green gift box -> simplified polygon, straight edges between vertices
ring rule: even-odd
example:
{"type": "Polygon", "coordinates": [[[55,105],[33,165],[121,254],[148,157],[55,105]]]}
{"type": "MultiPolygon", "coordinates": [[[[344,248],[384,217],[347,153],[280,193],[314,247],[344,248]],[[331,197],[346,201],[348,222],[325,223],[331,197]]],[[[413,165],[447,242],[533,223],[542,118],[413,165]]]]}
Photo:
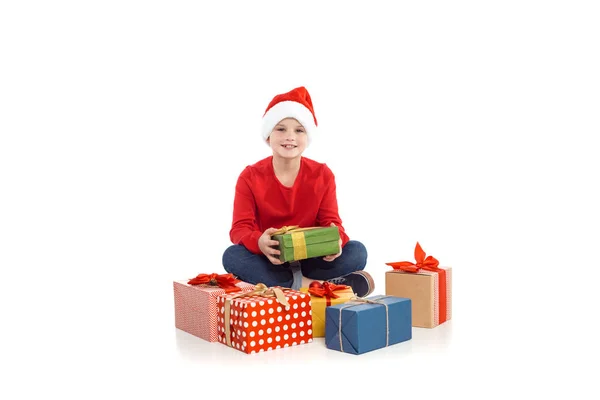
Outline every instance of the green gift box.
{"type": "Polygon", "coordinates": [[[337,226],[327,227],[317,227],[301,228],[294,226],[290,227],[284,227],[275,232],[271,238],[279,242],[278,248],[280,252],[279,258],[282,262],[286,262],[311,258],[336,254],[340,252],[340,246],[339,242],[340,236],[339,231],[337,226]]]}

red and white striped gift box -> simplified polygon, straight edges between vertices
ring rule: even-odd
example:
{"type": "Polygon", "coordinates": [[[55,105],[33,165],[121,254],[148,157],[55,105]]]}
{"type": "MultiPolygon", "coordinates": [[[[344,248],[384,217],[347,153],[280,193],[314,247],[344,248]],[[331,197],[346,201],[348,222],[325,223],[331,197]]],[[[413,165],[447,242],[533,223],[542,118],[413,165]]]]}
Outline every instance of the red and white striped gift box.
{"type": "MultiPolygon", "coordinates": [[[[193,285],[187,284],[188,280],[173,281],[175,310],[175,326],[179,329],[210,342],[217,342],[217,297],[226,293],[225,289],[215,286],[205,284],[199,285],[193,285]]],[[[253,290],[255,286],[251,284],[239,281],[236,285],[242,290],[234,293],[245,293],[253,290]]]]}
{"type": "Polygon", "coordinates": [[[229,319],[230,346],[245,353],[251,354],[313,342],[311,300],[310,295],[293,290],[281,288],[288,303],[287,307],[280,304],[276,297],[265,297],[257,295],[230,299],[237,295],[233,293],[219,296],[218,303],[218,341],[228,346],[225,327],[226,320],[229,319]],[[226,315],[225,303],[227,299],[231,302],[228,319],[226,315]]]}

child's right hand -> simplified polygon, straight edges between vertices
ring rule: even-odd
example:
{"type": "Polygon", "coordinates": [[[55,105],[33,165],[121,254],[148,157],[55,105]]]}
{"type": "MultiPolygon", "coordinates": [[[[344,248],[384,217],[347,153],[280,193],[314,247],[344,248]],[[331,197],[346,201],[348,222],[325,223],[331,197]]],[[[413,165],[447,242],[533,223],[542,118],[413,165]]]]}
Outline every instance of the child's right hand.
{"type": "Polygon", "coordinates": [[[267,257],[272,264],[277,265],[283,264],[277,257],[281,252],[277,249],[271,246],[277,246],[279,245],[278,241],[270,239],[273,232],[278,230],[274,228],[268,228],[259,238],[258,245],[263,254],[267,257]]]}

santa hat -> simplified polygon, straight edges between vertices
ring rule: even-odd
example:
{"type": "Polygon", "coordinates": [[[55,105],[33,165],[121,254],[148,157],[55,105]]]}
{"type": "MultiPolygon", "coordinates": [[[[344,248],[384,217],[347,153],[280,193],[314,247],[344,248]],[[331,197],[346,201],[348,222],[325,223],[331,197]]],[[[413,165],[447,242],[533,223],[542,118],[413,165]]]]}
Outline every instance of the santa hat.
{"type": "Polygon", "coordinates": [[[264,141],[268,138],[276,125],[285,118],[294,118],[306,129],[308,143],[310,143],[312,137],[315,133],[317,128],[317,121],[310,96],[305,87],[298,87],[286,93],[276,95],[269,104],[263,116],[262,134],[264,141]]]}

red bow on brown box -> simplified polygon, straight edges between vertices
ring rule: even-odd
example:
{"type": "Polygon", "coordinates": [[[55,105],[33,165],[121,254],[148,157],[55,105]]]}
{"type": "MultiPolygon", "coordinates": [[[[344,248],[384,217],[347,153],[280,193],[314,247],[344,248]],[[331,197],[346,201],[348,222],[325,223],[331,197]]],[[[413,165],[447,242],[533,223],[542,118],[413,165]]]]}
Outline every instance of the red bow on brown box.
{"type": "Polygon", "coordinates": [[[337,290],[342,290],[350,287],[346,285],[337,285],[326,281],[322,283],[314,281],[310,283],[308,291],[309,293],[318,297],[335,298],[340,297],[334,292],[337,290]]]}
{"type": "Polygon", "coordinates": [[[223,274],[219,275],[215,273],[210,274],[200,274],[187,282],[191,285],[196,285],[205,284],[213,286],[217,286],[225,290],[226,293],[241,291],[241,289],[235,285],[241,281],[237,279],[236,280],[233,274],[223,274]]]}
{"type": "Polygon", "coordinates": [[[430,255],[425,258],[425,253],[418,242],[417,242],[414,253],[416,263],[410,262],[409,261],[391,262],[385,263],[397,270],[400,270],[411,273],[416,273],[421,269],[436,272],[440,272],[439,265],[439,261],[435,258],[430,255]]]}
{"type": "MultiPolygon", "coordinates": [[[[437,319],[433,319],[435,326],[444,322],[451,318],[451,285],[450,281],[447,277],[449,273],[445,268],[439,268],[439,261],[430,255],[425,257],[426,254],[417,241],[414,253],[415,263],[409,261],[391,262],[385,263],[394,269],[397,273],[420,274],[437,274],[438,278],[438,293],[437,297],[438,305],[433,311],[437,310],[437,319]]],[[[414,322],[414,313],[413,320],[414,322]]]]}

